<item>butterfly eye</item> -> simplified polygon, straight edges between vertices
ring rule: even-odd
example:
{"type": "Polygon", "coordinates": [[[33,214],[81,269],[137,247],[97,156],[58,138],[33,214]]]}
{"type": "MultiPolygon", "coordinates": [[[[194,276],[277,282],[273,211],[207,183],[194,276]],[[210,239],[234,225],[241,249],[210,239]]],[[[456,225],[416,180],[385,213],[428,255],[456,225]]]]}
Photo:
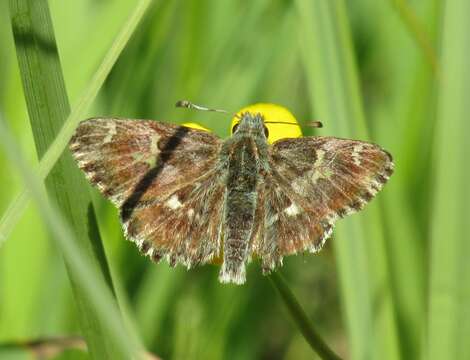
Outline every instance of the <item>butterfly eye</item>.
{"type": "Polygon", "coordinates": [[[264,134],[266,138],[266,140],[269,136],[269,131],[267,127],[265,125],[264,127],[264,134]]]}
{"type": "Polygon", "coordinates": [[[238,128],[239,124],[240,123],[238,123],[234,125],[232,129],[232,134],[236,132],[238,128]]]}

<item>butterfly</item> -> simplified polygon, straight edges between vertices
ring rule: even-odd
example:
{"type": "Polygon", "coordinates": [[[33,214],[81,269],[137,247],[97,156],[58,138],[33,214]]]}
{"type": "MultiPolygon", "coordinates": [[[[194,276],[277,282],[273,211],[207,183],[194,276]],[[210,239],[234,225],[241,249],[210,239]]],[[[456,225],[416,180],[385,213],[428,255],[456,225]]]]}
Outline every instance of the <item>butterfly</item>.
{"type": "MultiPolygon", "coordinates": [[[[179,263],[189,268],[221,258],[222,263],[218,279],[223,283],[244,284],[246,277],[246,264],[255,256],[260,259],[263,273],[269,273],[282,264],[283,257],[300,252],[318,252],[332,233],[334,224],[338,219],[363,208],[385,184],[393,172],[394,165],[390,154],[374,143],[333,137],[317,136],[279,139],[270,146],[267,124],[269,113],[253,105],[239,114],[230,137],[224,140],[207,131],[150,120],[137,120],[114,118],[93,118],[81,122],[70,142],[69,149],[90,182],[120,209],[120,217],[126,238],[136,243],[141,252],[157,263],[164,257],[172,267],[179,263]]],[[[270,105],[273,110],[278,105],[270,105]]]]}

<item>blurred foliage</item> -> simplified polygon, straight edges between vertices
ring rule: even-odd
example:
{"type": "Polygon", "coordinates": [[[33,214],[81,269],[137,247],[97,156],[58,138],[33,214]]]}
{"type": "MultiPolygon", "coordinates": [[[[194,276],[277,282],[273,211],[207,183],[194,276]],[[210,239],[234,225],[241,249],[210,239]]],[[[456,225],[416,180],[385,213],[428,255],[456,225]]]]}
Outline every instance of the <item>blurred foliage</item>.
{"type": "MultiPolygon", "coordinates": [[[[462,214],[468,214],[468,171],[469,142],[463,135],[467,102],[455,96],[468,93],[468,28],[459,14],[468,14],[465,0],[456,0],[450,5],[438,0],[419,2],[358,0],[353,2],[312,0],[260,0],[246,3],[234,0],[173,0],[155,1],[113,69],[87,115],[148,118],[177,123],[197,122],[225,138],[230,132],[230,116],[174,109],[175,100],[188,99],[198,103],[235,112],[250,103],[265,102],[279,103],[290,109],[301,123],[320,119],[325,127],[314,134],[344,136],[373,140],[395,155],[396,171],[389,183],[367,209],[345,221],[320,254],[288,257],[281,271],[317,329],[333,349],[346,358],[371,359],[384,352],[391,359],[417,359],[436,354],[454,354],[448,358],[465,358],[464,341],[470,330],[459,328],[459,322],[469,324],[469,293],[468,236],[462,214]],[[446,55],[439,72],[435,72],[429,50],[439,62],[441,47],[446,55]],[[436,345],[442,337],[451,349],[436,345]],[[445,180],[448,173],[455,182],[445,180]]],[[[92,189],[99,226],[120,305],[126,321],[135,328],[147,350],[165,359],[300,359],[315,358],[256,262],[248,267],[247,282],[243,287],[223,286],[217,282],[218,267],[209,265],[189,271],[151,263],[139,254],[134,245],[123,238],[116,209],[92,189]]],[[[63,261],[35,207],[31,205],[0,249],[0,342],[80,334],[75,304],[63,261]]],[[[49,0],[50,8],[67,91],[72,108],[137,2],[124,0],[93,0],[71,1],[49,0]]],[[[6,1],[0,3],[0,109],[31,165],[38,163],[22,88],[6,1]]],[[[22,186],[20,178],[0,149],[0,215],[4,212],[22,186]]],[[[29,354],[3,352],[0,346],[0,358],[30,358],[29,354]]],[[[63,356],[59,358],[80,358],[84,354],[63,356]]],[[[304,128],[304,134],[313,135],[315,130],[304,128]]]]}

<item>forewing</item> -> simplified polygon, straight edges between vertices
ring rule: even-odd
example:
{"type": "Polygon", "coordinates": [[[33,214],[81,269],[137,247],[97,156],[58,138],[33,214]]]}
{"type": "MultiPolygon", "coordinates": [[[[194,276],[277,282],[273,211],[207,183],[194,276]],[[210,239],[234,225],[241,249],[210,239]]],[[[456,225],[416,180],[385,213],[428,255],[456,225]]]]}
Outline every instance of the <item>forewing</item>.
{"type": "Polygon", "coordinates": [[[205,261],[215,253],[218,245],[219,211],[212,218],[210,212],[221,207],[221,200],[214,195],[221,193],[220,176],[221,170],[217,168],[221,139],[207,132],[149,120],[107,119],[96,118],[85,121],[80,124],[70,142],[70,150],[89,180],[120,209],[122,221],[127,237],[135,241],[143,252],[157,260],[166,254],[171,262],[182,262],[188,265],[205,261]],[[200,244],[205,245],[197,250],[200,244]]]}
{"type": "Polygon", "coordinates": [[[282,256],[306,250],[314,252],[320,250],[328,236],[331,234],[334,223],[338,218],[359,210],[377,194],[393,172],[393,163],[390,154],[373,143],[329,137],[306,137],[281,140],[273,144],[270,153],[271,174],[266,181],[267,192],[266,197],[265,236],[257,247],[261,257],[266,258],[265,267],[271,269],[282,260],[282,256]]]}
{"type": "Polygon", "coordinates": [[[221,142],[219,138],[206,132],[185,127],[148,120],[110,119],[97,118],[84,121],[78,127],[70,143],[70,149],[79,166],[85,173],[90,182],[95,186],[118,207],[123,207],[123,211],[130,210],[139,202],[151,201],[165,197],[186,183],[194,180],[215,166],[221,142]]]}

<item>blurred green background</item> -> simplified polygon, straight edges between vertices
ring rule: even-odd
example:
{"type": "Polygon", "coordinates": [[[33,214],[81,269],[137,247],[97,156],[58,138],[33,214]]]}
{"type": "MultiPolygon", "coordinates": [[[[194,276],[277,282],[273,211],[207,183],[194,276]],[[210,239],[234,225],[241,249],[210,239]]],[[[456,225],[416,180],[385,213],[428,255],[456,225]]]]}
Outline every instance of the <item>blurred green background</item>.
{"type": "MultiPolygon", "coordinates": [[[[223,137],[229,136],[230,119],[222,115],[174,109],[175,100],[190,99],[197,103],[233,111],[255,102],[276,102],[290,109],[301,123],[320,119],[325,126],[314,133],[375,141],[394,155],[396,170],[389,183],[365,210],[339,222],[333,236],[319,255],[303,255],[287,258],[281,271],[319,333],[337,354],[353,359],[470,359],[470,246],[468,214],[470,171],[470,124],[470,25],[464,14],[470,14],[469,0],[398,1],[278,0],[237,1],[233,0],[151,1],[146,13],[94,100],[81,117],[112,116],[155,119],[175,123],[198,122],[223,137]]],[[[123,238],[116,209],[88,185],[93,198],[103,244],[127,331],[135,333],[145,349],[165,359],[308,359],[316,357],[285,309],[283,302],[255,263],[250,265],[244,287],[222,285],[217,282],[218,267],[210,265],[189,271],[153,263],[139,255],[135,246],[123,238]]],[[[0,246],[0,358],[31,359],[34,353],[14,344],[48,337],[82,335],[74,292],[61,253],[33,201],[0,246]]],[[[74,110],[112,43],[139,1],[123,0],[48,1],[69,102],[74,110]]],[[[32,168],[38,161],[22,85],[9,12],[9,2],[0,2],[0,113],[32,168]]],[[[22,176],[0,147],[0,214],[4,214],[24,185],[22,176]]],[[[59,358],[88,358],[85,352],[68,350],[59,358]]],[[[96,342],[106,342],[107,333],[90,332],[96,342]]],[[[50,79],[32,78],[35,85],[50,79]]],[[[313,129],[304,128],[305,135],[314,135],[313,129]]]]}

